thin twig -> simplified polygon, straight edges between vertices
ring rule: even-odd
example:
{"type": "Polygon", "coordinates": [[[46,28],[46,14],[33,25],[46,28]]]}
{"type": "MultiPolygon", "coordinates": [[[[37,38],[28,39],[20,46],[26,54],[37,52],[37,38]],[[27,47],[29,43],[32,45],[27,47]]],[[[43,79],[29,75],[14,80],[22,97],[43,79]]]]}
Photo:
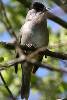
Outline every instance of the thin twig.
{"type": "Polygon", "coordinates": [[[7,85],[0,71],[0,76],[3,82],[5,87],[9,93],[11,98],[13,99],[11,100],[16,100],[16,98],[15,98],[10,90],[7,85]]]}

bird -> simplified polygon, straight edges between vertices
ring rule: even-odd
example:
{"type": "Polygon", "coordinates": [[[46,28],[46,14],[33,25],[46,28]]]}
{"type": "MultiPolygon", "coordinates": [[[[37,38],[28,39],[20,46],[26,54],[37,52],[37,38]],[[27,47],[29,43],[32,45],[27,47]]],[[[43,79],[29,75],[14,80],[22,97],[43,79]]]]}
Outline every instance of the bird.
{"type": "MultiPolygon", "coordinates": [[[[47,12],[46,8],[42,3],[38,2],[33,2],[31,8],[28,12],[26,16],[25,22],[24,23],[21,27],[19,34],[19,40],[21,45],[26,45],[30,46],[33,45],[35,47],[39,48],[43,47],[47,48],[48,47],[49,39],[49,33],[47,27],[47,19],[46,12],[47,12]]],[[[21,93],[21,97],[22,99],[26,98],[24,99],[28,100],[30,92],[30,86],[31,76],[31,72],[34,73],[37,71],[38,67],[31,67],[33,66],[29,63],[25,62],[22,64],[22,80],[21,93]]],[[[37,57],[34,58],[38,61],[41,61],[43,57],[42,55],[38,55],[37,57]]]]}

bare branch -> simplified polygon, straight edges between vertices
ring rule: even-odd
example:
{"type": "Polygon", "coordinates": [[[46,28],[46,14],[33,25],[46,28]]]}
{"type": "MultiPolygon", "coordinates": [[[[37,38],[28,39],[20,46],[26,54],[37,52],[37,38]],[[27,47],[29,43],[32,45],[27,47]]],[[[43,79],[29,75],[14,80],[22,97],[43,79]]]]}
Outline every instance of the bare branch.
{"type": "Polygon", "coordinates": [[[45,68],[51,71],[55,71],[63,73],[67,73],[67,69],[65,69],[67,68],[63,69],[52,67],[51,66],[47,64],[43,64],[39,62],[34,59],[30,59],[29,57],[24,58],[24,56],[23,55],[22,57],[9,61],[3,64],[0,64],[0,71],[5,70],[5,69],[10,67],[11,66],[16,65],[14,64],[20,63],[27,62],[32,64],[35,65],[36,68],[37,66],[40,67],[45,68]],[[2,68],[3,68],[3,69],[2,70],[2,68]]]}
{"type": "MultiPolygon", "coordinates": [[[[10,42],[12,41],[8,42],[5,42],[1,41],[0,44],[1,45],[7,49],[12,50],[16,49],[15,48],[15,44],[16,46],[15,42],[10,42]]],[[[28,45],[23,45],[19,44],[21,49],[23,50],[30,51],[35,51],[36,49],[36,48],[32,46],[30,47],[26,46],[28,45]]]]}
{"type": "Polygon", "coordinates": [[[2,64],[0,64],[0,71],[8,68],[11,66],[15,66],[14,65],[25,61],[25,60],[24,56],[19,57],[21,58],[14,59],[2,64]]]}
{"type": "Polygon", "coordinates": [[[7,85],[0,71],[0,76],[3,82],[5,87],[9,93],[10,97],[13,99],[11,100],[16,100],[16,98],[15,98],[10,90],[7,85]]]}
{"type": "Polygon", "coordinates": [[[27,61],[27,62],[32,64],[36,66],[35,67],[37,66],[43,68],[45,68],[51,71],[54,71],[62,73],[67,73],[67,68],[64,69],[60,68],[56,68],[51,66],[47,64],[43,64],[39,62],[38,62],[35,60],[29,60],[31,61],[27,61]]]}
{"type": "MultiPolygon", "coordinates": [[[[6,42],[0,41],[0,45],[1,45],[10,50],[16,49],[15,48],[15,42],[14,41],[6,42]]],[[[34,48],[33,46],[29,47],[26,45],[22,45],[20,44],[21,49],[28,51],[34,51],[38,48],[34,48]]],[[[49,44],[48,48],[57,48],[58,46],[57,42],[56,44],[50,45],[49,44]]],[[[62,42],[64,43],[59,43],[60,48],[62,46],[66,46],[67,45],[67,41],[62,42]]]]}
{"type": "Polygon", "coordinates": [[[58,0],[60,1],[56,0],[51,0],[55,3],[67,13],[67,0],[58,0]]]}
{"type": "Polygon", "coordinates": [[[14,50],[15,48],[15,43],[13,43],[7,42],[9,43],[1,41],[0,44],[1,45],[9,50],[14,50]]]}
{"type": "Polygon", "coordinates": [[[34,57],[39,54],[49,56],[56,58],[63,59],[63,60],[67,60],[67,54],[57,52],[53,52],[49,50],[44,47],[40,48],[35,51],[29,55],[27,55],[31,58],[34,57]]]}
{"type": "MultiPolygon", "coordinates": [[[[38,48],[34,48],[34,47],[29,47],[27,45],[20,45],[20,47],[22,50],[30,51],[34,53],[31,53],[30,55],[27,55],[30,56],[32,58],[33,56],[36,56],[37,54],[46,55],[46,56],[54,57],[54,58],[58,58],[63,60],[67,60],[67,54],[65,54],[61,52],[60,54],[59,52],[53,52],[47,49],[45,50],[45,47],[39,48],[39,49],[38,48]],[[34,51],[34,52],[33,51],[34,51]]],[[[0,44],[2,44],[5,48],[7,48],[7,49],[14,49],[15,48],[15,43],[6,43],[6,42],[0,42],[0,44]]]]}
{"type": "Polygon", "coordinates": [[[47,18],[57,23],[67,29],[67,22],[66,22],[57,16],[52,13],[48,11],[47,12],[47,18]]]}

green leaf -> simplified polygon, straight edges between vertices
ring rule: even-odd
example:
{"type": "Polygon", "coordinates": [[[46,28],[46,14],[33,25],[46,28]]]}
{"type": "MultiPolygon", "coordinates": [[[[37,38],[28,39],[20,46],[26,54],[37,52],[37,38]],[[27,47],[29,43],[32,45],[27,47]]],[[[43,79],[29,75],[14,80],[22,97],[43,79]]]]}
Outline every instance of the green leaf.
{"type": "Polygon", "coordinates": [[[0,57],[0,62],[3,62],[4,61],[4,57],[0,57]]]}

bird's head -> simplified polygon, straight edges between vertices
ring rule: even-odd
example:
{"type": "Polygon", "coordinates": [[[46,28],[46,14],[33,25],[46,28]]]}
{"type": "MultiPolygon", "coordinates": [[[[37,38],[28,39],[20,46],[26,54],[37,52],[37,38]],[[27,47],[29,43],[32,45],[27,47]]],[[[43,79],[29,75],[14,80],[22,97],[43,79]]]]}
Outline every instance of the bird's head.
{"type": "Polygon", "coordinates": [[[37,11],[35,12],[46,11],[46,8],[42,3],[38,2],[34,2],[32,5],[32,9],[35,9],[37,11]]]}

